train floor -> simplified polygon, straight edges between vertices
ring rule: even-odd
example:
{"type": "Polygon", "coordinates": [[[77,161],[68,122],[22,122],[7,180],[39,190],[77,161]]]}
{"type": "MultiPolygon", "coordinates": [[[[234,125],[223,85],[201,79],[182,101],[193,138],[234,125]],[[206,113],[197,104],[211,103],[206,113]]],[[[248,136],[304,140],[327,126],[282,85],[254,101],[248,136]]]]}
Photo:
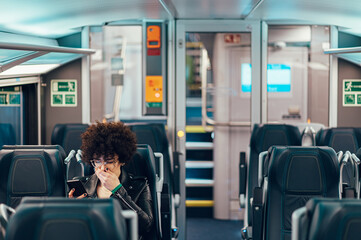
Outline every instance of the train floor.
{"type": "Polygon", "coordinates": [[[235,220],[220,220],[209,218],[187,218],[187,240],[231,240],[242,239],[241,234],[241,229],[243,226],[243,221],[235,220]]]}

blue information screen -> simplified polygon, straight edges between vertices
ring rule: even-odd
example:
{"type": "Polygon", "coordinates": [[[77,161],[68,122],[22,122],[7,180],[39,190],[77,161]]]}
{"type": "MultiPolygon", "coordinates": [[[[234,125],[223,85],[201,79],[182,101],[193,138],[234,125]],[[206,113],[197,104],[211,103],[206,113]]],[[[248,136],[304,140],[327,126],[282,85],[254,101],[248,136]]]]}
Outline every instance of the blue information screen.
{"type": "MultiPolygon", "coordinates": [[[[289,65],[281,64],[267,64],[267,92],[291,92],[291,68],[289,65]]],[[[251,74],[252,70],[251,68],[251,64],[247,63],[243,63],[241,66],[241,86],[242,92],[251,92],[251,81],[252,77],[251,74]]]]}

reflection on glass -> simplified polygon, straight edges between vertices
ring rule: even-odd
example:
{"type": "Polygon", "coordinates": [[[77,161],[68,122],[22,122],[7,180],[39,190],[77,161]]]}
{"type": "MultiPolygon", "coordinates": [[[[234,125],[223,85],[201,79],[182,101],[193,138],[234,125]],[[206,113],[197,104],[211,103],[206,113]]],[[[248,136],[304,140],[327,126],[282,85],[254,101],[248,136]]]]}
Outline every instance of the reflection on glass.
{"type": "Polygon", "coordinates": [[[328,107],[329,103],[328,99],[329,95],[328,91],[329,57],[323,53],[323,46],[329,45],[329,30],[327,26],[278,26],[269,26],[268,39],[267,92],[268,115],[267,118],[268,122],[279,121],[291,124],[296,125],[308,122],[319,123],[328,126],[328,107]]]}
{"type": "MultiPolygon", "coordinates": [[[[218,116],[223,116],[227,115],[233,121],[250,121],[250,107],[251,77],[250,73],[251,51],[251,35],[248,33],[188,33],[186,35],[186,98],[186,119],[187,125],[200,125],[202,120],[202,100],[202,89],[206,96],[206,111],[209,118],[214,119],[218,116]],[[246,80],[249,82],[241,86],[241,74],[240,67],[243,63],[245,70],[248,66],[248,76],[246,80]],[[248,88],[246,96],[241,94],[241,88],[248,88]]],[[[243,71],[242,74],[246,74],[247,70],[243,71]]]]}
{"type": "MultiPolygon", "coordinates": [[[[210,42],[214,42],[215,33],[187,33],[186,36],[186,82],[186,125],[201,125],[201,96],[202,78],[206,78],[207,82],[212,82],[211,75],[212,70],[211,61],[209,58],[209,53],[213,51],[213,46],[209,45],[207,49],[204,41],[210,42]]],[[[209,94],[207,100],[208,108],[211,108],[211,104],[212,100],[209,94]]],[[[212,116],[211,112],[207,116],[212,116]]]]}
{"type": "Polygon", "coordinates": [[[20,57],[28,54],[32,52],[30,51],[17,50],[5,49],[0,49],[0,64],[4,64],[4,63],[12,61],[20,57]]]}
{"type": "Polygon", "coordinates": [[[142,114],[142,75],[143,71],[142,52],[142,46],[143,42],[142,35],[142,26],[113,26],[95,27],[91,28],[90,37],[90,48],[96,50],[96,53],[91,56],[90,79],[91,77],[91,122],[98,120],[101,121],[105,118],[111,120],[116,116],[114,108],[115,103],[119,103],[119,118],[123,121],[145,118],[142,114]],[[119,91],[119,85],[123,81],[122,91],[119,91]]]}
{"type": "Polygon", "coordinates": [[[64,64],[66,63],[82,57],[83,55],[81,54],[69,53],[51,52],[46,54],[30,60],[22,64],[30,65],[37,64],[64,64]]]}

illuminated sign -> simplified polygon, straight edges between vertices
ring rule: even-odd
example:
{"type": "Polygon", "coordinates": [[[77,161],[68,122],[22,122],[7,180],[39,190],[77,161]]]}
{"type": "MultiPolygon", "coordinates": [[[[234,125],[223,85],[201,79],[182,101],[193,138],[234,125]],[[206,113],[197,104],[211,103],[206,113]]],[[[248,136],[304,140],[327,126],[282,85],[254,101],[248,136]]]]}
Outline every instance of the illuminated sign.
{"type": "MultiPolygon", "coordinates": [[[[267,64],[267,92],[291,92],[291,68],[289,65],[281,64],[267,64]]],[[[243,63],[241,66],[241,88],[242,92],[251,92],[251,81],[252,77],[251,73],[252,71],[251,64],[247,63],[243,63]]]]}
{"type": "Polygon", "coordinates": [[[343,106],[348,107],[357,107],[361,106],[361,80],[359,79],[347,79],[343,80],[343,106]]]}
{"type": "Polygon", "coordinates": [[[76,107],[77,105],[77,80],[74,79],[70,80],[56,79],[58,80],[51,80],[51,106],[54,107],[76,107]]]}

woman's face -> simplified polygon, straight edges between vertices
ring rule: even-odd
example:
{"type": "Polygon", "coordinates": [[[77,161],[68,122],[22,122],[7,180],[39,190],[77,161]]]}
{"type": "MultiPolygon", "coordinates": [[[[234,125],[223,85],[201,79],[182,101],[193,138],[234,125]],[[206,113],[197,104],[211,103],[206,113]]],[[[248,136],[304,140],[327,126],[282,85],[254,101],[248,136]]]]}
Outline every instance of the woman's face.
{"type": "Polygon", "coordinates": [[[100,157],[94,156],[94,157],[90,162],[95,169],[106,170],[114,173],[118,175],[119,177],[120,173],[120,167],[124,165],[124,163],[120,163],[119,161],[119,157],[116,155],[113,156],[115,157],[110,157],[98,156],[100,157]]]}

